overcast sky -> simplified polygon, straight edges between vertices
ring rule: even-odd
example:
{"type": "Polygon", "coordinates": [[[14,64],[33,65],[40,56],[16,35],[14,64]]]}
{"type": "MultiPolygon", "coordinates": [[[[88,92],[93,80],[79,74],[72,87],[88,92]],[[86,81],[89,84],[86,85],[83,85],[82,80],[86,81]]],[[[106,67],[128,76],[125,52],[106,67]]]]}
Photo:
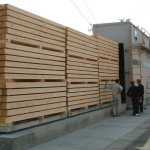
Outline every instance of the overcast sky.
{"type": "Polygon", "coordinates": [[[8,3],[36,14],[56,22],[75,29],[88,34],[92,34],[88,30],[90,27],[90,23],[93,24],[97,23],[118,22],[120,18],[121,19],[126,19],[130,18],[130,21],[137,26],[145,28],[149,33],[150,31],[150,0],[0,0],[0,4],[8,3]]]}

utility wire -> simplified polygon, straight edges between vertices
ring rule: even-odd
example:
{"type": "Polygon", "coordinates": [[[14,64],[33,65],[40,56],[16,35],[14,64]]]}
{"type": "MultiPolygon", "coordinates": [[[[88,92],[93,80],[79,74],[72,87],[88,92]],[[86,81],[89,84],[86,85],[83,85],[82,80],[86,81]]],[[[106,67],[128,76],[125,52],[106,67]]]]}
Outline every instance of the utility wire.
{"type": "Polygon", "coordinates": [[[92,25],[92,24],[82,12],[78,7],[74,1],[72,0],[70,0],[75,8],[76,8],[81,16],[85,19],[88,24],[90,24],[91,27],[92,25]]]}
{"type": "Polygon", "coordinates": [[[88,10],[90,14],[94,21],[95,20],[96,20],[94,16],[88,3],[87,0],[84,0],[85,3],[88,10]]]}

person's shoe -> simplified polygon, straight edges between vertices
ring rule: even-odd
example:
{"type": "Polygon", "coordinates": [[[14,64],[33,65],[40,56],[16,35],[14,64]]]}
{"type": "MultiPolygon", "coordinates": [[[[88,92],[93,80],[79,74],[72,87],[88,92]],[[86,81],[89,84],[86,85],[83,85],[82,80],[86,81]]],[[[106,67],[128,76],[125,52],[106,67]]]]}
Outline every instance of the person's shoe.
{"type": "Polygon", "coordinates": [[[139,116],[138,112],[137,114],[134,115],[139,116]]]}
{"type": "Polygon", "coordinates": [[[114,117],[116,117],[116,115],[111,115],[114,117]]]}

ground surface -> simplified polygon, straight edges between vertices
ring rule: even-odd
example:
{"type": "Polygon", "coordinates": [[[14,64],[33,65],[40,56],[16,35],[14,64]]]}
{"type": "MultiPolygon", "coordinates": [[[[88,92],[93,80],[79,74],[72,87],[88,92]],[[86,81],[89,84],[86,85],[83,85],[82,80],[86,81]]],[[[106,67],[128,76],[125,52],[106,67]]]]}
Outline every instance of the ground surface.
{"type": "Polygon", "coordinates": [[[95,124],[79,130],[72,133],[56,139],[51,141],[48,141],[39,145],[33,147],[27,150],[150,150],[150,107],[147,107],[147,109],[145,109],[144,113],[139,116],[132,116],[131,113],[133,112],[129,111],[119,117],[111,117],[99,122],[95,124]]]}

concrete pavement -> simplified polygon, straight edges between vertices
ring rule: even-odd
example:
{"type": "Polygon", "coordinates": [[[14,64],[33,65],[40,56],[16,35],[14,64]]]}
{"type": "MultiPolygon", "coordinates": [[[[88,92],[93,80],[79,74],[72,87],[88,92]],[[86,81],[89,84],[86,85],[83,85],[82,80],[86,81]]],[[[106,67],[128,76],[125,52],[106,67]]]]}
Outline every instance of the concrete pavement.
{"type": "MultiPolygon", "coordinates": [[[[150,135],[150,107],[149,107],[143,111],[145,112],[139,116],[131,116],[132,112],[128,111],[119,117],[110,117],[95,124],[82,129],[80,129],[74,132],[56,139],[51,141],[46,142],[33,147],[26,150],[126,150],[131,150],[134,148],[137,150],[145,147],[141,147],[145,144],[143,140],[143,145],[139,145],[136,143],[136,139],[140,138],[140,136],[145,134],[148,133],[146,137],[148,138],[150,135]]],[[[143,150],[150,150],[150,148],[148,149],[140,149],[143,150]]],[[[146,138],[145,141],[147,141],[146,138]]]]}

